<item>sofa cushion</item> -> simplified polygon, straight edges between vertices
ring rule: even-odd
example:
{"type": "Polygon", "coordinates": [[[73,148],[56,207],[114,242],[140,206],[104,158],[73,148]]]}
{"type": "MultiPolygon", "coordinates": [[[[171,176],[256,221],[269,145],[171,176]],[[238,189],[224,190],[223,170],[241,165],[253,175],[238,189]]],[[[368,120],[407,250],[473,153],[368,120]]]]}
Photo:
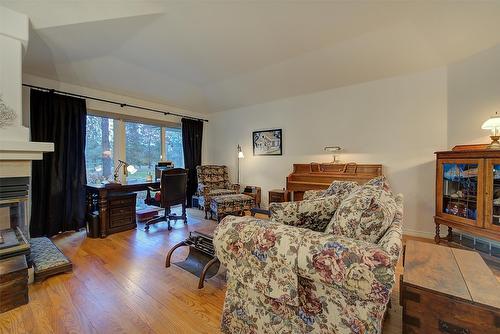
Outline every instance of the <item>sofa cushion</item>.
{"type": "Polygon", "coordinates": [[[341,200],[354,190],[360,186],[356,182],[350,181],[333,181],[330,185],[326,190],[308,190],[304,192],[303,200],[310,200],[330,196],[338,196],[341,200]]]}
{"type": "Polygon", "coordinates": [[[340,199],[336,196],[330,196],[326,197],[294,202],[275,203],[271,203],[269,208],[271,213],[271,221],[278,222],[288,225],[310,229],[316,231],[323,232],[331,220],[340,203],[340,199]]]}
{"type": "Polygon", "coordinates": [[[209,192],[209,195],[213,197],[214,196],[227,195],[236,194],[236,191],[231,189],[214,189],[209,192]]]}
{"type": "Polygon", "coordinates": [[[371,180],[364,185],[356,189],[345,198],[340,204],[331,221],[325,229],[325,233],[331,233],[348,237],[354,239],[377,243],[384,234],[391,224],[397,210],[397,205],[386,178],[382,176],[371,180]]]}
{"type": "Polygon", "coordinates": [[[351,181],[333,181],[330,185],[325,191],[325,196],[334,196],[332,195],[338,196],[341,200],[348,196],[350,193],[360,187],[357,182],[351,181]]]}
{"type": "Polygon", "coordinates": [[[325,197],[325,190],[308,190],[304,192],[303,196],[303,200],[309,200],[321,198],[325,197]]]}

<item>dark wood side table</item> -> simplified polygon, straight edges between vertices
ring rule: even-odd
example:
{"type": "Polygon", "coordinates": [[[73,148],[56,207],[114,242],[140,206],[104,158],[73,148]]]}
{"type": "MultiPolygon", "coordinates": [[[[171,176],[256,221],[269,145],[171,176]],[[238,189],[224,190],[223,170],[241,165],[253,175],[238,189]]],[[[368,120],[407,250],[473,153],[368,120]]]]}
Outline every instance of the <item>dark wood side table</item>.
{"type": "Polygon", "coordinates": [[[500,333],[500,284],[478,253],[470,251],[427,243],[409,240],[405,246],[404,272],[400,280],[400,303],[403,308],[403,333],[455,333],[460,334],[485,333],[500,333]]]}
{"type": "Polygon", "coordinates": [[[289,193],[287,190],[283,189],[274,189],[269,191],[268,199],[269,203],[276,202],[288,202],[289,200],[289,193]]]}

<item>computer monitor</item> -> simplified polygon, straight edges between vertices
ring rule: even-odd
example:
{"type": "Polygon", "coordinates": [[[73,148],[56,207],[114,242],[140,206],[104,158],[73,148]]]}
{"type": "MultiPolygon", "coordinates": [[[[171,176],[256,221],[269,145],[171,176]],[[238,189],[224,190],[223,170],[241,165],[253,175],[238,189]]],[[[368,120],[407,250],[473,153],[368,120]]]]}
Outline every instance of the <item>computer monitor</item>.
{"type": "Polygon", "coordinates": [[[161,172],[164,170],[175,168],[173,162],[169,161],[160,161],[155,167],[155,178],[156,180],[160,180],[161,178],[161,172]]]}

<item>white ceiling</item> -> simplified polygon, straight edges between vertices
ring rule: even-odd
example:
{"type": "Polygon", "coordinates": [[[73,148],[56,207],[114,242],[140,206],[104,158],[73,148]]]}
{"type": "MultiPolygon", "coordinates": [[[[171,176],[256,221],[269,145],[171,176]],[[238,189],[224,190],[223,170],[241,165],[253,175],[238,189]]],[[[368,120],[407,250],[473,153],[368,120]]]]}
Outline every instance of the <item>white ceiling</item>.
{"type": "Polygon", "coordinates": [[[70,83],[169,104],[199,112],[208,113],[417,71],[445,65],[500,44],[500,1],[440,2],[420,1],[406,2],[356,1],[143,1],[12,1],[0,0],[0,4],[28,15],[32,23],[29,48],[24,62],[24,72],[70,83]]]}

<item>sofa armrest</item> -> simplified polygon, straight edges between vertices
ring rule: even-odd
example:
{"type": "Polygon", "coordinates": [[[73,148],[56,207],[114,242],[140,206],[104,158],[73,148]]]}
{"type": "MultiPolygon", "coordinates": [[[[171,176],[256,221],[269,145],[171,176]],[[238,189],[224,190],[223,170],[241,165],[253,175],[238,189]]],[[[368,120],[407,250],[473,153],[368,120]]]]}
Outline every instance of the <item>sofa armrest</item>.
{"type": "Polygon", "coordinates": [[[300,239],[299,229],[247,216],[243,217],[226,216],[218,225],[214,233],[214,245],[218,259],[228,270],[230,277],[251,288],[260,292],[269,297],[291,305],[298,306],[298,276],[296,272],[297,249],[300,239]]]}
{"type": "Polygon", "coordinates": [[[228,216],[221,221],[214,233],[214,244],[217,256],[222,264],[226,266],[231,276],[243,284],[260,291],[267,296],[297,306],[298,276],[309,279],[340,290],[360,300],[372,301],[381,304],[387,303],[395,281],[395,267],[389,254],[375,244],[308,230],[273,222],[265,221],[251,217],[240,217],[228,216]]]}
{"type": "Polygon", "coordinates": [[[231,190],[233,190],[237,192],[238,194],[240,191],[240,185],[238,184],[234,184],[230,182],[227,182],[226,185],[226,189],[231,190]]]}
{"type": "Polygon", "coordinates": [[[198,193],[203,196],[205,197],[209,196],[207,195],[212,191],[212,187],[208,184],[198,184],[198,193]]]}
{"type": "Polygon", "coordinates": [[[305,231],[298,255],[298,273],[302,277],[321,282],[326,285],[334,285],[347,292],[356,296],[362,300],[368,300],[380,303],[387,303],[392,289],[395,283],[395,265],[390,254],[375,244],[330,234],[320,233],[312,231],[305,231]]]}
{"type": "Polygon", "coordinates": [[[397,264],[403,248],[402,241],[403,227],[402,229],[403,215],[403,196],[399,193],[395,198],[398,208],[391,225],[385,233],[383,237],[379,240],[378,245],[381,249],[385,250],[390,256],[394,266],[397,264]]]}

